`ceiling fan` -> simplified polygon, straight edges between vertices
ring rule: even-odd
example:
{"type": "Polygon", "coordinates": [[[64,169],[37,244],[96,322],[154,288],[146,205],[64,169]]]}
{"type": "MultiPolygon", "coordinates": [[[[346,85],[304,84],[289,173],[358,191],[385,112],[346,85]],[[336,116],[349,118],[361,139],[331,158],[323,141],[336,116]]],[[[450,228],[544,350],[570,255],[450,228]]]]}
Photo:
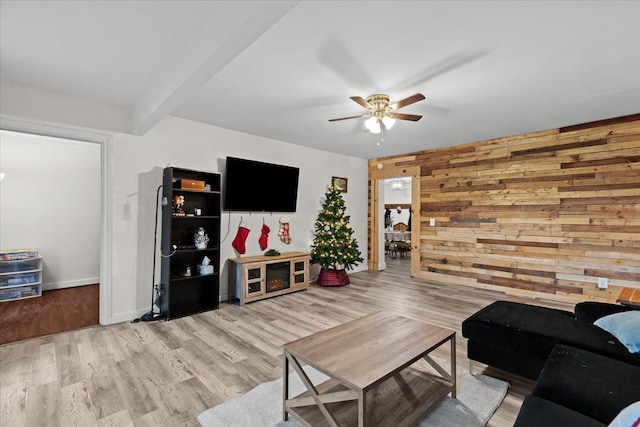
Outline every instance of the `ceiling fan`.
{"type": "Polygon", "coordinates": [[[391,104],[389,96],[385,94],[375,94],[370,96],[365,99],[359,96],[353,96],[349,98],[369,111],[370,113],[328,120],[331,122],[359,118],[370,117],[365,122],[365,127],[371,132],[376,134],[389,129],[394,125],[396,119],[412,121],[417,121],[421,119],[421,115],[410,114],[395,112],[399,109],[425,99],[425,95],[418,93],[391,104]]]}

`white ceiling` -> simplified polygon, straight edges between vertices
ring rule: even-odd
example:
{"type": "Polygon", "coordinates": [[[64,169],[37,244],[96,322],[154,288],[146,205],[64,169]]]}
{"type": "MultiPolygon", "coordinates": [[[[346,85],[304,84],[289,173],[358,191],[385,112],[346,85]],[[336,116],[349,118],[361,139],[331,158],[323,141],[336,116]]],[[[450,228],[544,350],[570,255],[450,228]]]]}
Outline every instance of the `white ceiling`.
{"type": "Polygon", "coordinates": [[[305,1],[299,2],[253,1],[0,1],[0,78],[10,82],[128,108],[132,116],[132,133],[143,134],[167,114],[273,139],[368,159],[565,126],[640,112],[640,1],[305,1]],[[363,118],[330,123],[327,119],[361,114],[366,111],[348,97],[387,93],[393,102],[418,92],[425,94],[427,100],[402,108],[401,112],[424,115],[419,122],[399,121],[378,146],[379,136],[364,132],[363,118]]]}

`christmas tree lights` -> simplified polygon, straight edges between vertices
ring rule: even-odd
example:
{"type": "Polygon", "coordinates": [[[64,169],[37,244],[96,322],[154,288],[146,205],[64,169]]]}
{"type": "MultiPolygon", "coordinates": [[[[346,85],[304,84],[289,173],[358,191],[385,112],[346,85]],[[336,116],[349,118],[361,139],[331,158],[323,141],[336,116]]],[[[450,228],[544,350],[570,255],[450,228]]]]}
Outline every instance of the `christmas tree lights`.
{"type": "Polygon", "coordinates": [[[361,253],[358,248],[358,243],[353,237],[354,232],[350,224],[350,218],[345,212],[345,203],[341,191],[331,186],[325,194],[325,201],[315,223],[315,229],[313,243],[311,250],[311,260],[320,265],[324,269],[331,269],[338,270],[352,267],[362,261],[361,253]]]}

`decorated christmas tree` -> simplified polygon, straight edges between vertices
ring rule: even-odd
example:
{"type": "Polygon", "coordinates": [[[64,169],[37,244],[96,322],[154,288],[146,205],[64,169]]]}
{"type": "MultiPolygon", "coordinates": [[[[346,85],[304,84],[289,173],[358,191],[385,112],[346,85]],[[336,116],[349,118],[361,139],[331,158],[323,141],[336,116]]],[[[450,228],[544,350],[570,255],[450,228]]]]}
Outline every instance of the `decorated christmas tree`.
{"type": "Polygon", "coordinates": [[[352,267],[363,260],[356,241],[353,237],[353,230],[349,222],[350,218],[345,212],[345,203],[340,190],[330,187],[325,194],[325,201],[316,221],[313,244],[311,248],[311,260],[323,268],[317,283],[321,285],[341,285],[350,283],[344,269],[352,267]],[[330,283],[321,283],[328,270],[340,271],[340,277],[334,278],[326,278],[330,283]]]}

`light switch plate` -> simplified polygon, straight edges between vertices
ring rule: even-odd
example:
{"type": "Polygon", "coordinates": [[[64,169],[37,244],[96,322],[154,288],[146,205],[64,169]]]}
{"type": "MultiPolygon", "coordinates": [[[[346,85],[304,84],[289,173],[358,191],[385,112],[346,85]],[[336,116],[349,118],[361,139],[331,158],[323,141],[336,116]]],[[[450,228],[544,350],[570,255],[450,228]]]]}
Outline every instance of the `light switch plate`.
{"type": "Polygon", "coordinates": [[[598,288],[601,289],[607,289],[608,287],[608,278],[598,278],[598,288]]]}

